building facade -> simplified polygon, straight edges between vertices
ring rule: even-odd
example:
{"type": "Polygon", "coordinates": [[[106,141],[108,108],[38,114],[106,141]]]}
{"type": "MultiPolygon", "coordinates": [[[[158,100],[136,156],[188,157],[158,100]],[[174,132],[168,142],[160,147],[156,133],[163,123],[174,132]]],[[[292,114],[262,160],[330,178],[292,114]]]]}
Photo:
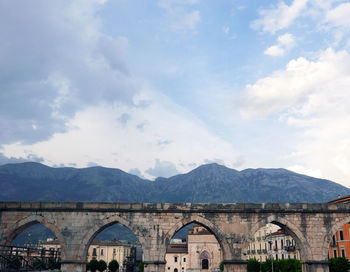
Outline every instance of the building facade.
{"type": "Polygon", "coordinates": [[[166,265],[165,272],[179,272],[210,271],[219,271],[219,267],[222,260],[222,254],[220,246],[214,235],[205,228],[199,225],[194,225],[193,229],[189,229],[187,239],[172,239],[167,249],[166,260],[166,265]]]}
{"type": "Polygon", "coordinates": [[[294,240],[291,236],[286,234],[284,230],[280,228],[276,225],[270,223],[265,226],[259,229],[255,234],[253,239],[249,244],[248,249],[246,253],[247,259],[255,259],[261,262],[265,261],[269,258],[272,258],[276,260],[281,259],[300,259],[300,253],[297,249],[296,244],[294,240]]]}
{"type": "MultiPolygon", "coordinates": [[[[89,262],[94,259],[99,260],[104,260],[107,264],[113,260],[117,260],[119,264],[121,272],[124,265],[130,258],[132,254],[137,249],[141,249],[141,246],[136,244],[131,244],[126,242],[114,241],[107,241],[93,240],[93,241],[88,249],[87,261],[89,262]]],[[[40,241],[39,246],[43,248],[47,251],[51,251],[54,250],[60,252],[60,246],[57,240],[49,239],[46,241],[40,241]]]]}

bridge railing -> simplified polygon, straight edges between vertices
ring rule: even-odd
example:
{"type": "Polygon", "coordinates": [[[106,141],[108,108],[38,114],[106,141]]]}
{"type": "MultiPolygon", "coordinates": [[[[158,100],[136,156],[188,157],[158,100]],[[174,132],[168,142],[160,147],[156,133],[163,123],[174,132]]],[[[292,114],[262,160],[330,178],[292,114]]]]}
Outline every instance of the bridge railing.
{"type": "Polygon", "coordinates": [[[52,269],[60,269],[60,251],[54,250],[47,250],[44,248],[22,247],[12,246],[0,245],[0,272],[11,271],[38,271],[52,269]]]}

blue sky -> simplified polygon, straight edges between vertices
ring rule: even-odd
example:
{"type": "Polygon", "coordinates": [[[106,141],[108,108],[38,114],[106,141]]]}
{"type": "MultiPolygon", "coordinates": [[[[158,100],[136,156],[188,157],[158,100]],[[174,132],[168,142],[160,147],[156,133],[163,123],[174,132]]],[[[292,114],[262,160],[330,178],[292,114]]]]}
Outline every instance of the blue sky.
{"type": "Polygon", "coordinates": [[[0,2],[0,31],[2,35],[0,49],[0,163],[28,161],[37,161],[52,166],[85,167],[95,165],[117,168],[151,179],[186,172],[204,163],[216,162],[239,170],[247,168],[285,168],[312,176],[330,179],[350,187],[350,36],[350,2],[334,0],[250,1],[230,0],[215,1],[203,0],[133,1],[120,0],[112,1],[93,0],[83,1],[35,1],[27,2],[10,0],[0,2]]]}

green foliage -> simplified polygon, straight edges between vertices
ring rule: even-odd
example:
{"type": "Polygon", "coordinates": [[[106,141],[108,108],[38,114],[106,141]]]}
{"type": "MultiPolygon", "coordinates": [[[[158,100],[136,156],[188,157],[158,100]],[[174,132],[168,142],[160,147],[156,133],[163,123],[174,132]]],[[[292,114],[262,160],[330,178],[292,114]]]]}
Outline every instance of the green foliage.
{"type": "Polygon", "coordinates": [[[144,264],[145,263],[141,262],[138,264],[138,268],[140,272],[144,272],[144,264]]]}
{"type": "Polygon", "coordinates": [[[258,261],[255,259],[248,259],[247,266],[247,272],[259,272],[260,270],[260,265],[259,261],[258,261]]]}
{"type": "Polygon", "coordinates": [[[331,261],[330,262],[329,266],[330,272],[346,272],[350,269],[350,265],[349,260],[348,260],[345,258],[333,258],[329,260],[331,261]]]}
{"type": "Polygon", "coordinates": [[[115,260],[111,260],[113,261],[110,261],[108,265],[108,269],[112,272],[116,272],[117,271],[119,267],[119,263],[115,260]]]}
{"type": "Polygon", "coordinates": [[[91,260],[88,264],[88,269],[92,271],[90,272],[96,272],[99,266],[99,262],[96,260],[95,259],[91,260]]]}
{"type": "Polygon", "coordinates": [[[99,262],[98,260],[98,265],[97,270],[101,272],[105,271],[107,268],[107,264],[104,260],[100,260],[99,262]]]}
{"type": "Polygon", "coordinates": [[[220,271],[224,271],[224,264],[222,261],[219,266],[220,271]]]}
{"type": "MultiPolygon", "coordinates": [[[[301,263],[299,260],[293,259],[284,259],[282,260],[273,260],[273,268],[274,272],[301,272],[302,270],[301,263]]],[[[272,260],[268,259],[260,264],[257,260],[253,259],[249,259],[248,262],[247,267],[247,271],[250,272],[271,272],[272,270],[272,260]]]]}

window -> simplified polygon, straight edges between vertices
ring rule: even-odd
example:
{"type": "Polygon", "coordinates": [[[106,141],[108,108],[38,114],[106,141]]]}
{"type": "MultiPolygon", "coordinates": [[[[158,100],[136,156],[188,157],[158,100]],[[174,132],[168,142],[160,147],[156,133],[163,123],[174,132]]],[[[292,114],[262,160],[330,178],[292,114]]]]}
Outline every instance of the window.
{"type": "Polygon", "coordinates": [[[101,250],[101,256],[105,255],[104,254],[104,250],[102,248],[101,250]]]}
{"type": "Polygon", "coordinates": [[[281,240],[281,249],[283,249],[283,240],[281,240]]]}
{"type": "Polygon", "coordinates": [[[184,267],[182,267],[183,272],[184,271],[184,267]]]}
{"type": "Polygon", "coordinates": [[[335,249],[333,250],[333,254],[334,256],[332,257],[337,258],[337,250],[335,249]]]}
{"type": "Polygon", "coordinates": [[[339,234],[340,240],[344,240],[343,233],[342,229],[341,231],[340,229],[339,234]]]}
{"type": "Polygon", "coordinates": [[[346,258],[345,250],[344,247],[341,247],[341,256],[344,258],[346,258]]]}
{"type": "Polygon", "coordinates": [[[278,260],[278,254],[276,254],[276,260],[278,260]]]}
{"type": "Polygon", "coordinates": [[[113,254],[116,254],[116,249],[114,247],[113,252],[113,254]]]}
{"type": "Polygon", "coordinates": [[[282,254],[282,261],[284,258],[284,254],[282,254]]]}
{"type": "Polygon", "coordinates": [[[178,261],[178,257],[176,255],[174,258],[174,262],[177,262],[178,261]]]}
{"type": "Polygon", "coordinates": [[[332,236],[332,242],[334,246],[336,243],[335,235],[332,236]]]}
{"type": "Polygon", "coordinates": [[[170,270],[170,267],[168,267],[168,270],[170,270]]]}
{"type": "Polygon", "coordinates": [[[178,269],[176,268],[175,267],[174,272],[178,272],[178,269]]]}
{"type": "Polygon", "coordinates": [[[97,253],[96,248],[93,248],[93,251],[92,256],[97,256],[97,253]]]}
{"type": "Polygon", "coordinates": [[[277,240],[275,240],[275,250],[279,249],[278,248],[277,240]]]}
{"type": "Polygon", "coordinates": [[[186,258],[184,256],[183,261],[184,262],[186,262],[186,258]]]}

